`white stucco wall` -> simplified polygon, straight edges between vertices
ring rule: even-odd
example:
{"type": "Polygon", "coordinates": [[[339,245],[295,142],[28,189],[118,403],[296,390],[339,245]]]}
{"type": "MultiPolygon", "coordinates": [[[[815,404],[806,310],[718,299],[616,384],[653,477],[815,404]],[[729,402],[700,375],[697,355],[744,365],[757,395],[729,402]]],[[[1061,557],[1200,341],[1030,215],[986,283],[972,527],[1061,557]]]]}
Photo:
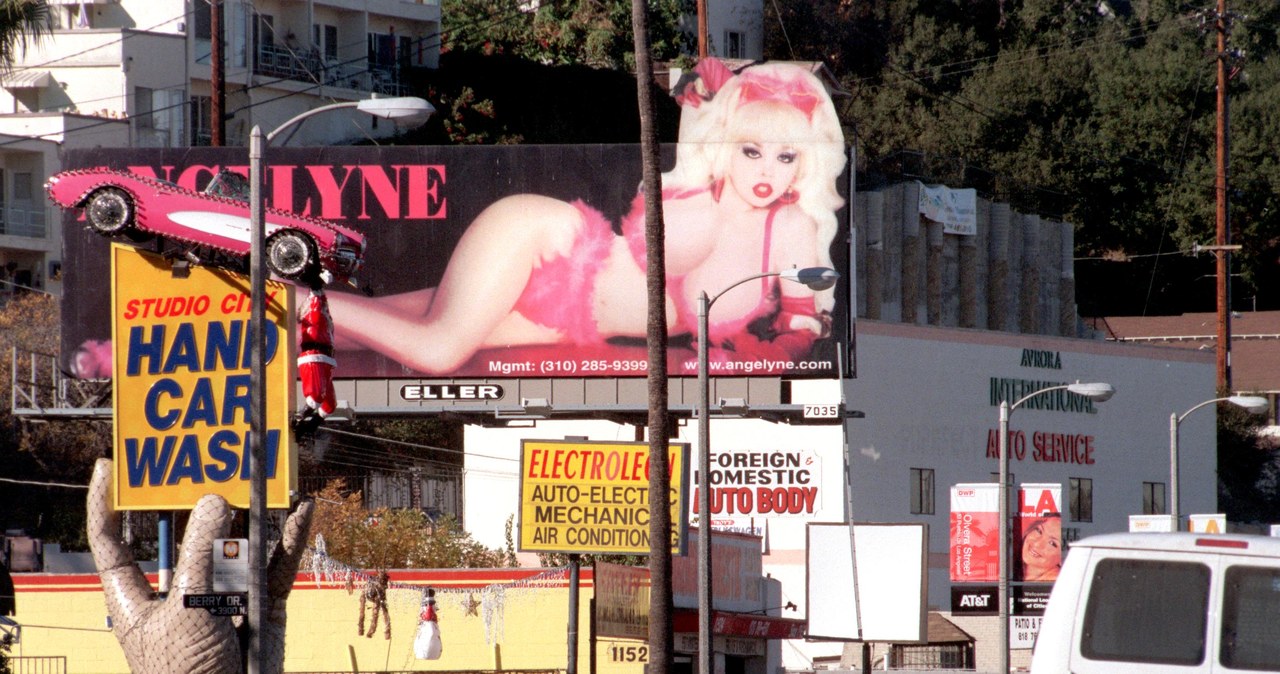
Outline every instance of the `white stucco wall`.
{"type": "MultiPolygon", "coordinates": [[[[999,463],[986,452],[998,426],[998,407],[990,402],[992,378],[1048,382],[1105,381],[1116,387],[1117,394],[1090,414],[1020,408],[1011,415],[1010,432],[1024,432],[1029,447],[1026,458],[1011,460],[1010,469],[1016,483],[1060,483],[1066,501],[1070,477],[1093,481],[1093,521],[1073,521],[1064,502],[1064,528],[1081,536],[1126,530],[1128,515],[1141,513],[1143,482],[1169,483],[1169,417],[1215,395],[1213,354],[1081,340],[861,321],[858,328],[857,378],[845,382],[846,406],[867,416],[848,421],[854,520],[870,522],[923,522],[929,525],[929,609],[949,611],[948,545],[949,487],[955,483],[993,481],[999,463]],[[1036,461],[1032,456],[1031,438],[1036,431],[1091,436],[1093,464],[1036,461]],[[911,515],[909,480],[912,467],[935,470],[934,515],[911,515]],[[1048,353],[1060,369],[1023,365],[1024,349],[1048,353]]],[[[844,437],[839,426],[791,426],[752,420],[719,420],[712,423],[712,449],[716,452],[762,449],[811,451],[821,457],[823,499],[812,517],[758,519],[754,524],[765,533],[764,571],[781,582],[781,603],[794,602],[799,609],[786,617],[805,616],[805,525],[811,521],[841,521],[845,515],[841,484],[844,437]]],[[[601,421],[556,421],[520,429],[466,429],[466,527],[486,545],[502,546],[505,519],[517,510],[519,438],[581,436],[596,440],[635,440],[635,429],[601,421]]],[[[1181,512],[1216,513],[1215,423],[1211,406],[1187,418],[1181,426],[1181,512]]],[[[814,657],[840,655],[841,643],[784,642],[782,659],[787,669],[809,669],[814,657]]],[[[835,382],[795,382],[796,402],[837,399],[835,382]]],[[[678,439],[696,447],[696,422],[680,426],[678,439]]]]}

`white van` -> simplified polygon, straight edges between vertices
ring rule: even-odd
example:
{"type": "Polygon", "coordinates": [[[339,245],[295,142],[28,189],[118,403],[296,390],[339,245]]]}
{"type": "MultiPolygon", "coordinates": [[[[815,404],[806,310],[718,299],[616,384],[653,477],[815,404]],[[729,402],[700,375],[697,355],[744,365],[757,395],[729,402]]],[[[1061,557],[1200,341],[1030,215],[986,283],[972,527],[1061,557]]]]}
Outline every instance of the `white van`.
{"type": "Polygon", "coordinates": [[[1126,533],[1090,537],[1073,543],[1053,589],[1036,642],[1031,668],[1032,674],[1120,674],[1240,672],[1280,672],[1280,538],[1226,534],[1162,533],[1126,533]]]}

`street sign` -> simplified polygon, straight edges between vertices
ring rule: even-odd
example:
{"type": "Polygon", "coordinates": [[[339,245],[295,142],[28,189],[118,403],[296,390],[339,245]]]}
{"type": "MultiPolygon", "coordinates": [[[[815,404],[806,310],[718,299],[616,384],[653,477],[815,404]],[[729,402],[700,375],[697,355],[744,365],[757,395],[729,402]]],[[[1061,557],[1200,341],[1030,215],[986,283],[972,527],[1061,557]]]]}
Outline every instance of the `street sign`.
{"type": "Polygon", "coordinates": [[[840,412],[839,405],[835,404],[805,404],[803,407],[803,417],[809,419],[819,418],[822,419],[835,419],[840,417],[840,412]]]}
{"type": "Polygon", "coordinates": [[[186,609],[205,609],[213,616],[224,616],[247,615],[248,602],[247,597],[247,592],[188,594],[183,595],[183,604],[186,609]]]}
{"type": "Polygon", "coordinates": [[[218,593],[244,593],[248,591],[249,581],[248,550],[249,550],[248,539],[214,539],[212,548],[213,570],[213,592],[218,593]]]}

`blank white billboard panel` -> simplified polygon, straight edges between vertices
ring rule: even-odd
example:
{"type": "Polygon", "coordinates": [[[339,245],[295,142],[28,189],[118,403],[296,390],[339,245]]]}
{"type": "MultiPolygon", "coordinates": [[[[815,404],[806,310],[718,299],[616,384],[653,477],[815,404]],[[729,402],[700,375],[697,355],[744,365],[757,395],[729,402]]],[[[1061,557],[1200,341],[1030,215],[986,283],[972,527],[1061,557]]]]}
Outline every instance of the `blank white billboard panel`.
{"type": "Polygon", "coordinates": [[[854,524],[852,541],[848,524],[809,524],[807,528],[807,566],[808,638],[817,639],[892,642],[926,642],[927,577],[926,572],[928,528],[923,524],[854,524]],[[853,559],[855,549],[857,560],[856,591],[853,559]]]}

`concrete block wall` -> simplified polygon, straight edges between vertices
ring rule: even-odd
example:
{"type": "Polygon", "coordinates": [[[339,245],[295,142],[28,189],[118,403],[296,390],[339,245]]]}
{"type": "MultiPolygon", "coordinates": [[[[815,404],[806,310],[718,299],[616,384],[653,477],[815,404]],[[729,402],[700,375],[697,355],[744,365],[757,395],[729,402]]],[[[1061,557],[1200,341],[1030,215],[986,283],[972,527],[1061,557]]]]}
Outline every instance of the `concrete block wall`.
{"type": "Polygon", "coordinates": [[[1013,211],[1009,204],[977,199],[977,234],[969,237],[943,233],[943,226],[918,214],[919,182],[906,182],[857,194],[852,205],[857,235],[854,253],[858,277],[855,305],[859,318],[924,325],[981,329],[1028,334],[1074,337],[1078,335],[1073,264],[1074,230],[1071,224],[1013,211]]]}

